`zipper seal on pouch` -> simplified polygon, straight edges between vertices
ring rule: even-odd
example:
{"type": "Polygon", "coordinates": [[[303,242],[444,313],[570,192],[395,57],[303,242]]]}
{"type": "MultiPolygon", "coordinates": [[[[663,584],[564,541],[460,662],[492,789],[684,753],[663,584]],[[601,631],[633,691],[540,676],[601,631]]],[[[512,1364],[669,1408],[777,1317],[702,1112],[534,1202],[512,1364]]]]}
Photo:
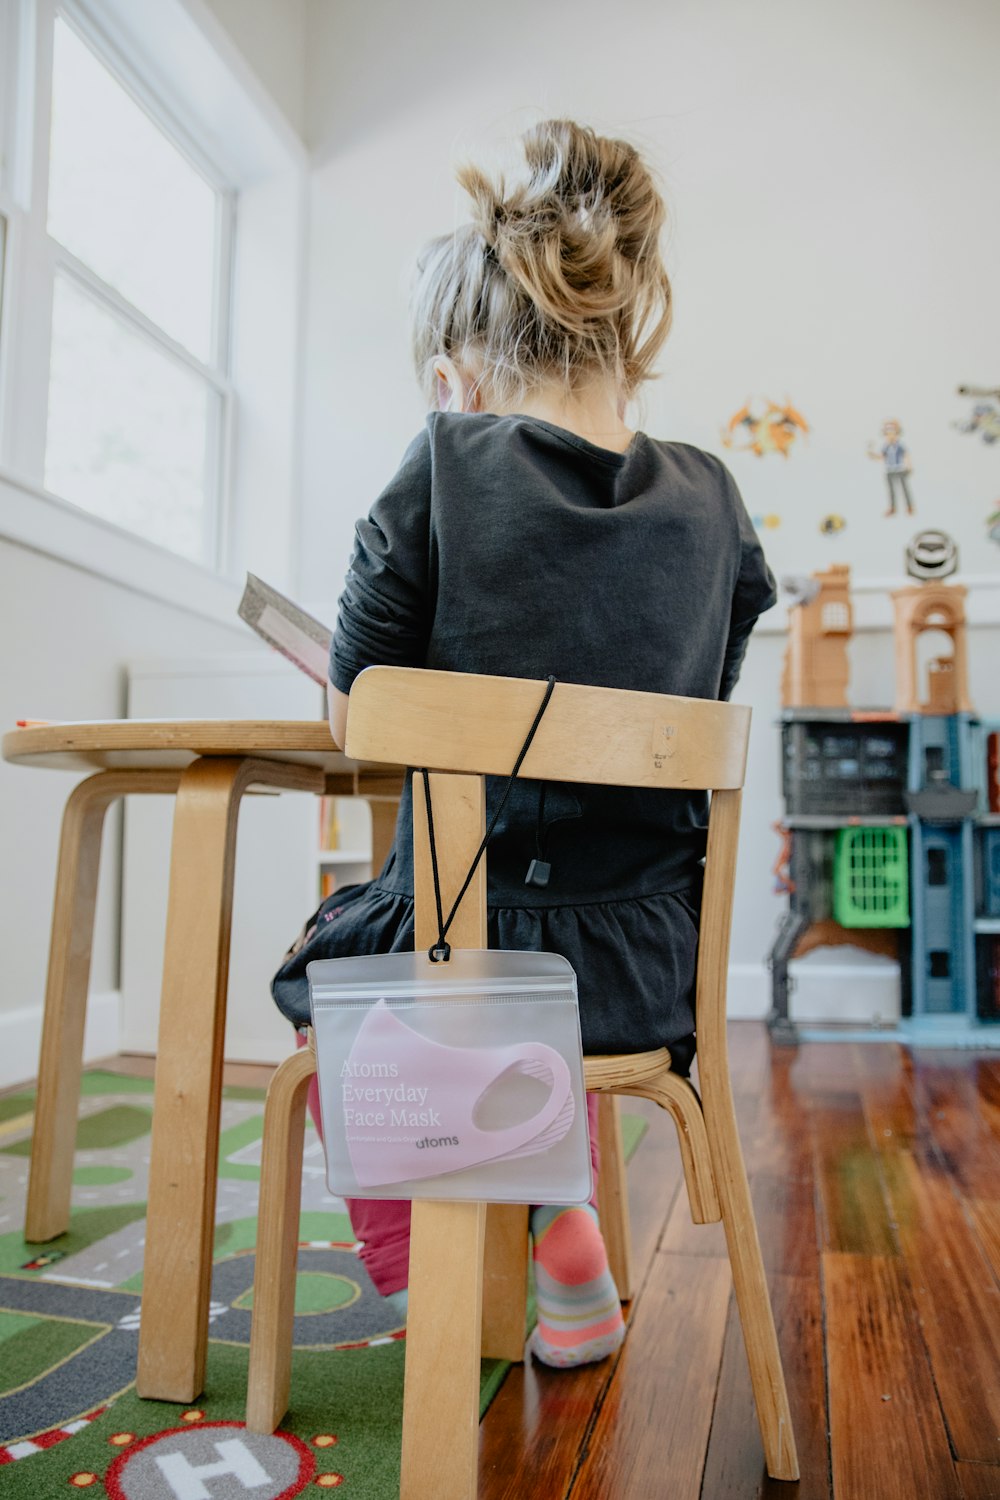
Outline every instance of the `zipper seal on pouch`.
{"type": "Polygon", "coordinates": [[[459,981],[431,989],[422,989],[418,995],[414,994],[414,984],[397,983],[384,985],[361,983],[350,987],[350,1000],[337,1000],[337,995],[343,993],[343,987],[314,986],[312,992],[314,1004],[326,1003],[340,1009],[346,1005],[369,1006],[372,997],[405,999],[411,1004],[422,1004],[436,997],[444,1003],[451,1004],[465,996],[486,997],[487,1003],[519,1003],[525,994],[561,994],[570,1000],[572,993],[565,980],[540,981],[505,979],[501,995],[496,992],[496,981],[463,983],[459,981]]]}

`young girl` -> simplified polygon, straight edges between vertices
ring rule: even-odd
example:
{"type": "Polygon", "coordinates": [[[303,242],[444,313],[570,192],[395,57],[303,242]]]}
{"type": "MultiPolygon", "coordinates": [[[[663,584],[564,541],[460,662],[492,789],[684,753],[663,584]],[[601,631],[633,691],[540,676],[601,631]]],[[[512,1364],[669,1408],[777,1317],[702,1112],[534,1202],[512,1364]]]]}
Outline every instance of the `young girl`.
{"type": "MultiPolygon", "coordinates": [[[[650,173],[632,146],[565,121],[549,121],[524,135],[525,173],[511,188],[467,167],[458,176],[474,203],[473,223],[431,243],[420,260],[413,306],[416,367],[433,410],[394,478],[358,527],[331,652],[329,697],[332,735],[342,745],[349,688],[361,669],[379,663],[561,681],[708,698],[729,697],[756,617],[775,602],[774,585],[735,485],[718,459],[688,445],[654,440],[626,426],[625,407],[651,372],[671,322],[671,293],[658,242],[666,213],[650,173]]],[[[490,844],[487,871],[491,947],[560,952],[577,970],[584,1050],[595,1054],[669,1047],[677,1071],[687,1072],[694,1050],[693,986],[707,809],[704,795],[518,781],[490,844]]],[[[620,1345],[624,1328],[593,1205],[576,1209],[535,1208],[531,1218],[538,1304],[534,1354],[551,1365],[601,1359],[620,1345]]],[[[312,919],[273,982],[276,1002],[298,1027],[309,1022],[306,964],[316,958],[413,949],[413,899],[410,790],[402,798],[394,847],[378,879],[332,896],[312,919]]],[[[409,1204],[353,1201],[348,1205],[369,1273],[381,1293],[399,1294],[407,1277],[409,1204]]]]}

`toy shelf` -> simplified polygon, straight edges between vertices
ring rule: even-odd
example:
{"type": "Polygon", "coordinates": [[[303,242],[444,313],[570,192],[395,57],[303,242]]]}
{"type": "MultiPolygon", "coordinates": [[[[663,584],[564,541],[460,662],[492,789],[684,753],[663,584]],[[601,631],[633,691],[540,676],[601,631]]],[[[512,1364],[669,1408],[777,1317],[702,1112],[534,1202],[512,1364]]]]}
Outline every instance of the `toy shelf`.
{"type": "Polygon", "coordinates": [[[789,1016],[789,961],[815,948],[846,942],[899,959],[902,1019],[895,1029],[857,1033],[857,1039],[894,1039],[938,1045],[1000,1046],[1000,723],[979,718],[968,695],[965,587],[943,582],[958,564],[944,534],[929,531],[917,537],[907,550],[907,573],[917,582],[892,591],[896,677],[893,708],[851,708],[847,702],[849,667],[847,648],[853,629],[849,569],[841,564],[789,582],[792,603],[781,687],[782,848],[773,871],[788,900],[768,957],[772,988],[771,1030],[775,1040],[822,1039],[822,1031],[800,1032],[789,1016]],[[949,637],[950,653],[927,660],[917,650],[925,631],[949,637]]]}
{"type": "Polygon", "coordinates": [[[905,826],[909,820],[905,814],[890,815],[882,814],[863,815],[829,814],[790,814],[781,819],[782,826],[789,830],[835,831],[839,829],[853,827],[876,827],[905,826]]]}

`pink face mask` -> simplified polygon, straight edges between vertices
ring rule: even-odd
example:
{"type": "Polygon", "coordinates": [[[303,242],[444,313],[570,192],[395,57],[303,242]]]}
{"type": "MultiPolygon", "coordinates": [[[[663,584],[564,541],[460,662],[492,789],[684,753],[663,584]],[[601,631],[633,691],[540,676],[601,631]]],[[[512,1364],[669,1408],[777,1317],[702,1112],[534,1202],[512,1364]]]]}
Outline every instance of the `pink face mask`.
{"type": "Polygon", "coordinates": [[[483,1163],[509,1160],[545,1151],[566,1137],[575,1116],[570,1070],[560,1053],[541,1042],[479,1048],[444,1045],[412,1031],[381,999],[367,1013],[339,1075],[339,1093],[350,1160],[359,1188],[373,1188],[460,1171],[483,1163]],[[549,1086],[548,1098],[531,1118],[485,1130],[475,1123],[477,1108],[486,1093],[503,1078],[520,1072],[549,1086]]]}

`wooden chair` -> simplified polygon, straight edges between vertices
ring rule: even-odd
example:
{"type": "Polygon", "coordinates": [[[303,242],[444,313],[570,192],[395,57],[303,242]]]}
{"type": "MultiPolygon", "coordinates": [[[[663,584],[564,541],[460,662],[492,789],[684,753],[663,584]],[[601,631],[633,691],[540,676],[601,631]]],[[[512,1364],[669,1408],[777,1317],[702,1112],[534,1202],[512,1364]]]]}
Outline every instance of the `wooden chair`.
{"type": "MultiPolygon", "coordinates": [[[[545,780],[712,791],[696,999],[701,1099],[688,1081],[672,1074],[668,1050],[585,1059],[587,1090],[648,1097],[670,1112],[677,1124],[692,1218],[698,1224],[723,1220],[768,1471],[775,1478],[796,1479],[798,1468],[787,1395],[733,1106],[725,1034],[725,1000],[733,886],[750,709],[718,702],[558,684],[522,767],[523,776],[545,780]]],[[[477,1491],[479,1356],[523,1358],[528,1211],[474,1203],[414,1202],[412,1213],[401,1485],[403,1500],[469,1500],[477,1491]]],[[[351,694],[346,750],[354,757],[430,768],[436,842],[446,911],[455,897],[485,830],[485,775],[508,776],[540,702],[543,683],[379,666],[360,675],[351,694]]],[[[272,1432],[288,1409],[305,1097],[315,1063],[307,1048],[281,1065],[271,1084],[266,1106],[246,1425],[253,1431],[272,1432]]],[[[416,944],[428,948],[437,934],[423,798],[414,796],[416,944]]],[[[448,933],[454,947],[486,947],[486,880],[483,860],[448,933]]],[[[604,1163],[604,1230],[615,1247],[618,1275],[628,1274],[620,1152],[604,1163]]],[[[602,1116],[613,1144],[614,1116],[602,1116]]]]}

